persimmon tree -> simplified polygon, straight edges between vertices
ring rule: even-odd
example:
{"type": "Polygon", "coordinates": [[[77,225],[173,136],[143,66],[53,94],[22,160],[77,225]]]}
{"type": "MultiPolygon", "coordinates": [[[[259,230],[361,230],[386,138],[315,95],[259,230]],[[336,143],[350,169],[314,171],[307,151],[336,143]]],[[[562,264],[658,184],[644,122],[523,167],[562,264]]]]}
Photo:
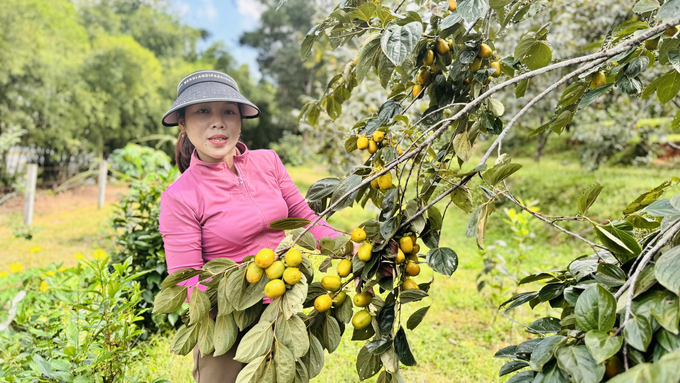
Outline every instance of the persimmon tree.
{"type": "Polygon", "coordinates": [[[322,114],[337,121],[358,85],[374,72],[387,95],[378,110],[357,120],[344,145],[347,153],[366,149],[365,163],[348,170],[344,178],[323,178],[310,187],[306,199],[319,216],[314,222],[293,218],[270,223],[271,230],[286,230],[286,237],[273,252],[265,249],[237,264],[225,257],[211,261],[200,270],[186,269],[167,277],[155,302],[154,312],[174,312],[186,300],[188,288],[176,284],[197,275],[207,290],[194,289],[183,322],[173,341],[173,351],[186,355],[197,344],[202,353],[224,354],[234,343],[238,329],[249,329],[236,350],[236,359],[246,363],[237,382],[307,382],[322,369],[324,351],[335,352],[348,323],[352,322],[352,340],[366,342],[356,358],[357,374],[363,380],[378,374],[378,382],[404,382],[400,367],[416,365],[405,330],[415,330],[430,307],[419,309],[408,318],[401,316],[404,306],[425,298],[433,281],[416,283],[422,264],[449,278],[455,273],[459,261],[454,249],[439,246],[442,224],[450,207],[471,215],[465,234],[483,248],[487,221],[499,199],[508,199],[544,223],[588,245],[593,252],[574,261],[563,271],[534,274],[519,282],[546,281],[540,291],[519,293],[501,306],[507,310],[523,304],[548,304],[561,312],[561,318],[544,317],[526,326],[537,338],[499,351],[495,356],[510,359],[499,375],[514,373],[511,382],[678,381],[680,295],[680,196],[660,199],[665,190],[680,179],[671,179],[622,208],[622,215],[605,225],[592,221],[586,214],[603,190],[600,185],[585,186],[573,217],[550,217],[531,210],[512,194],[505,181],[522,168],[501,150],[504,138],[540,100],[554,98],[556,106],[551,119],[533,131],[561,133],[582,110],[609,93],[620,93],[666,105],[680,90],[680,60],[678,32],[680,0],[641,0],[631,5],[630,18],[613,22],[597,52],[553,61],[550,23],[524,33],[509,52],[499,51],[506,29],[519,27],[542,11],[548,0],[470,0],[434,2],[420,0],[391,2],[346,0],[308,33],[299,53],[304,60],[319,39],[327,39],[333,50],[355,40],[361,41],[360,54],[331,79],[321,98],[305,105],[300,116],[314,127],[322,114]],[[350,234],[316,240],[308,229],[343,208],[370,203],[380,210],[375,218],[362,223],[350,234]],[[558,71],[565,73],[526,102],[515,101],[518,111],[509,117],[498,93],[512,86],[518,100],[536,83],[533,78],[558,71]],[[559,225],[565,219],[594,227],[595,238],[588,239],[559,225]],[[493,141],[479,162],[470,163],[473,144],[483,138],[493,141]],[[479,177],[483,200],[473,199],[467,183],[479,177]],[[662,74],[647,84],[640,75],[653,67],[662,74]],[[424,110],[409,118],[409,110],[415,105],[425,105],[424,110]],[[316,271],[330,274],[314,283],[316,271]],[[286,263],[274,266],[275,253],[286,263]],[[215,320],[208,315],[212,308],[218,311],[215,320]],[[493,164],[486,163],[495,151],[497,155],[493,164]],[[273,301],[263,308],[265,294],[273,301]]]}

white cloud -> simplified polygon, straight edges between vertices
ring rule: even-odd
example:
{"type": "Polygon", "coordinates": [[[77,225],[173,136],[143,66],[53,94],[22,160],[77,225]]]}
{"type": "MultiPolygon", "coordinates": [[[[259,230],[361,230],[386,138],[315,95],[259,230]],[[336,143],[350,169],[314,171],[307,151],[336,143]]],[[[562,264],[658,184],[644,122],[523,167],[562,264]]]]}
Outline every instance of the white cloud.
{"type": "Polygon", "coordinates": [[[170,9],[176,13],[180,18],[184,18],[185,16],[189,14],[191,7],[189,4],[178,1],[174,1],[169,3],[170,9]]]}
{"type": "Polygon", "coordinates": [[[216,20],[219,16],[218,11],[214,4],[212,0],[202,0],[203,8],[199,9],[196,13],[198,17],[202,18],[206,18],[207,20],[212,21],[216,20]]]}
{"type": "Polygon", "coordinates": [[[258,1],[248,0],[236,0],[237,8],[239,13],[246,16],[249,16],[259,21],[262,13],[267,9],[264,5],[258,1]]]}

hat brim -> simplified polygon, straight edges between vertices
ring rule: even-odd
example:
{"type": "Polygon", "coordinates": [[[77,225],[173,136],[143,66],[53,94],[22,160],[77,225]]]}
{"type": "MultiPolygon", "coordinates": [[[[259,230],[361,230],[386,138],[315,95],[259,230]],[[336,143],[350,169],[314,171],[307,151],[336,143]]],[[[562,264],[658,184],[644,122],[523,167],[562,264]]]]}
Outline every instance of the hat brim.
{"type": "Polygon", "coordinates": [[[242,104],[241,112],[244,118],[255,118],[259,116],[260,112],[259,108],[254,104],[248,100],[232,87],[218,82],[201,82],[186,88],[177,98],[170,109],[164,115],[162,120],[163,126],[174,126],[178,125],[178,116],[177,111],[188,106],[201,103],[226,101],[238,103],[242,104]]]}

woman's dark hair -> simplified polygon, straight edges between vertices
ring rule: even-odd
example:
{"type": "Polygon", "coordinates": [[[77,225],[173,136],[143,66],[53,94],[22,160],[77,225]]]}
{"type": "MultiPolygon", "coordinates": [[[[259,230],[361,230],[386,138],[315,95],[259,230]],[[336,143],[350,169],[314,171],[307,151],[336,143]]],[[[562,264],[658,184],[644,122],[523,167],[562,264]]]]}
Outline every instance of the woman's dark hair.
{"type": "MultiPolygon", "coordinates": [[[[175,152],[175,157],[177,165],[179,169],[180,173],[183,173],[189,168],[191,160],[191,156],[195,148],[188,138],[184,133],[180,131],[176,145],[175,152]]],[[[185,108],[177,110],[178,116],[181,120],[185,118],[185,108]]],[[[238,103],[239,113],[243,122],[243,117],[242,104],[238,103]]]]}

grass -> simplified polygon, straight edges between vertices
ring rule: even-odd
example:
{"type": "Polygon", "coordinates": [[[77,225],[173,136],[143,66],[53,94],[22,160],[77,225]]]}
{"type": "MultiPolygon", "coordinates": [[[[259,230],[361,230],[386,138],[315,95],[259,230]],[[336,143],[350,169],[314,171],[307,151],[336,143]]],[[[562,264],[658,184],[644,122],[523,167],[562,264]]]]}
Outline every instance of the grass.
{"type": "MultiPolygon", "coordinates": [[[[403,368],[407,382],[499,382],[498,371],[504,361],[491,358],[493,353],[502,347],[530,338],[522,328],[499,314],[496,309],[501,300],[512,295],[507,291],[492,296],[491,291],[477,292],[476,277],[482,267],[483,258],[474,241],[463,236],[470,215],[452,207],[446,215],[440,245],[450,247],[458,253],[460,266],[451,278],[435,275],[425,266],[417,280],[421,282],[435,278],[429,299],[410,305],[408,314],[425,305],[432,305],[427,315],[417,330],[406,333],[419,366],[403,368]]],[[[575,164],[566,164],[559,160],[544,159],[538,164],[528,157],[513,160],[525,166],[507,183],[513,194],[525,200],[537,199],[544,213],[554,215],[575,215],[577,198],[584,188],[597,181],[605,187],[588,215],[596,221],[618,217],[625,206],[640,194],[676,174],[667,170],[604,167],[593,173],[587,173],[575,164]]],[[[75,249],[73,238],[99,238],[107,229],[110,206],[99,211],[75,211],[61,214],[59,223],[43,226],[43,236],[32,241],[45,247],[42,252],[50,255],[30,262],[69,261],[75,249]],[[68,225],[70,233],[64,233],[63,226],[68,225]]],[[[526,253],[522,269],[527,272],[565,267],[569,261],[590,251],[589,247],[535,220],[531,229],[536,235],[526,243],[532,248],[526,253]]],[[[168,353],[172,333],[154,336],[142,346],[147,357],[131,368],[147,377],[164,375],[174,382],[190,382],[193,363],[190,355],[183,357],[168,353]]],[[[350,331],[346,331],[339,349],[332,355],[326,355],[326,367],[313,382],[358,382],[354,366],[356,355],[365,342],[350,342],[350,331]]],[[[374,217],[377,209],[367,206],[366,210],[356,207],[343,210],[328,220],[333,226],[344,231],[349,231],[365,220],[374,217]]],[[[504,208],[514,207],[506,200],[490,218],[485,243],[490,246],[497,240],[505,240],[512,249],[511,232],[502,221],[504,208]]],[[[289,168],[292,177],[303,193],[315,181],[328,175],[314,167],[289,168]]],[[[533,311],[523,307],[514,311],[512,317],[524,323],[556,313],[540,306],[533,311]]],[[[565,225],[592,240],[596,238],[585,223],[565,225]]],[[[480,197],[478,177],[470,185],[476,199],[480,197]]],[[[25,250],[11,252],[14,258],[20,260],[26,255],[25,250]]],[[[667,192],[666,197],[680,192],[680,187],[676,186],[667,192]]],[[[498,247],[494,250],[508,256],[508,251],[498,247]]]]}

